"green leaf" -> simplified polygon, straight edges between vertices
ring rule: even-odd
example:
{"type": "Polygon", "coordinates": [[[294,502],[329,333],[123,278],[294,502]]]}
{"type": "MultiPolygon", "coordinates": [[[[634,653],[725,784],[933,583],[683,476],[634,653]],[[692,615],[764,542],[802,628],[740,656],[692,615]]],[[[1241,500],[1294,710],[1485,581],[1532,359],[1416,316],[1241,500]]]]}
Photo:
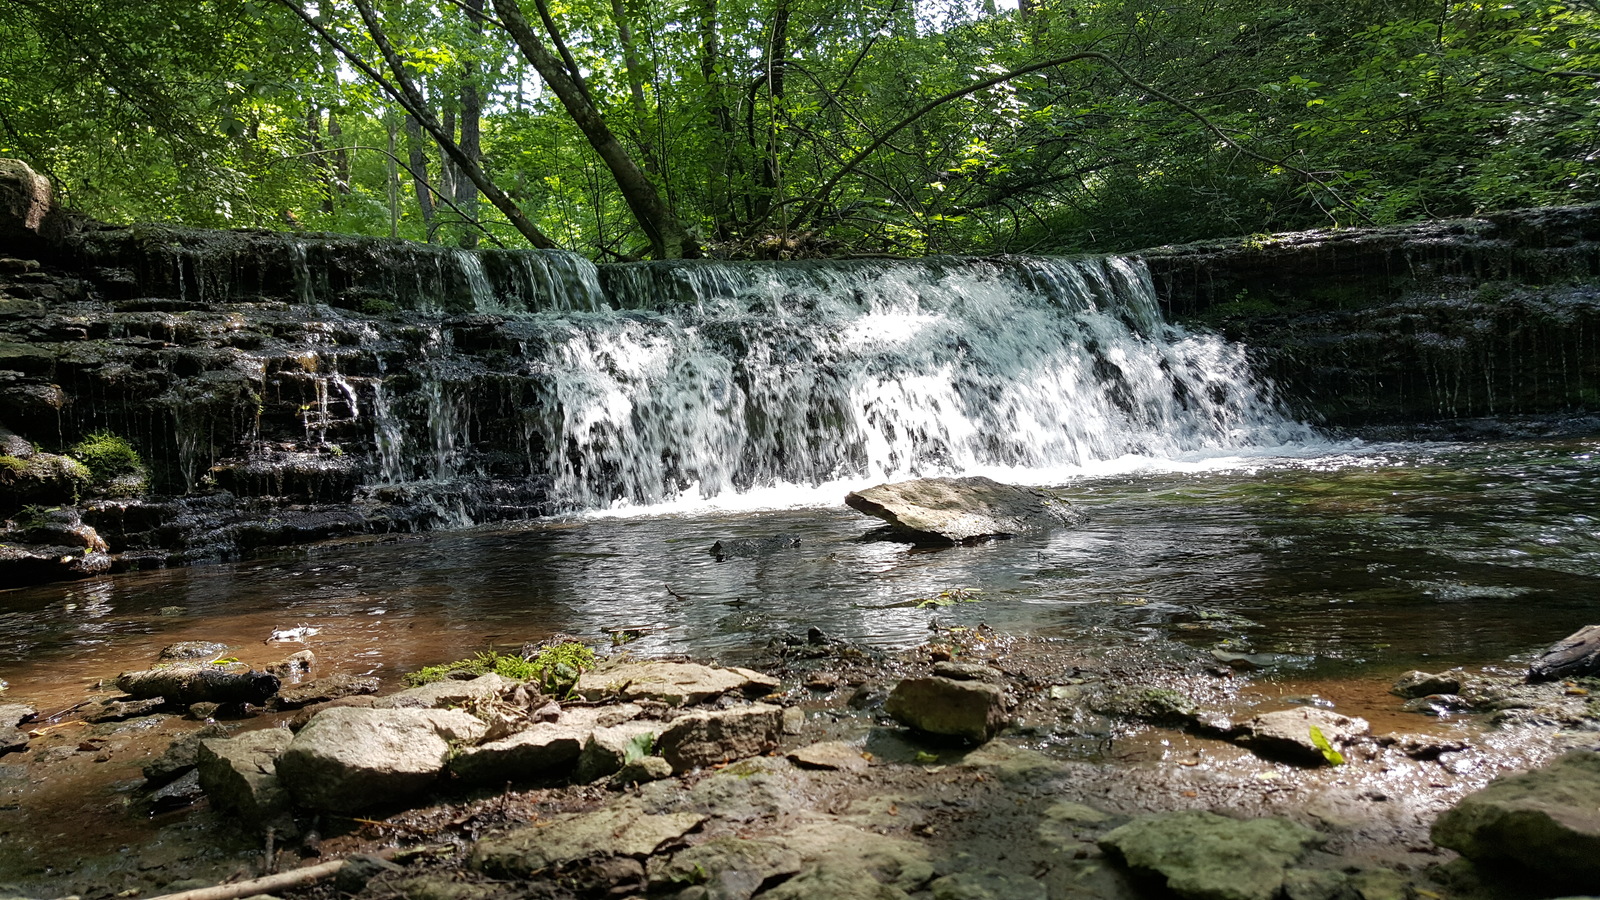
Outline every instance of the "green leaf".
{"type": "Polygon", "coordinates": [[[1344,764],[1346,760],[1332,745],[1317,725],[1312,725],[1309,730],[1310,738],[1314,746],[1321,752],[1323,756],[1331,765],[1336,766],[1344,764]]]}
{"type": "Polygon", "coordinates": [[[653,751],[655,737],[654,733],[645,733],[637,736],[628,742],[624,750],[624,766],[641,758],[651,755],[653,751]]]}

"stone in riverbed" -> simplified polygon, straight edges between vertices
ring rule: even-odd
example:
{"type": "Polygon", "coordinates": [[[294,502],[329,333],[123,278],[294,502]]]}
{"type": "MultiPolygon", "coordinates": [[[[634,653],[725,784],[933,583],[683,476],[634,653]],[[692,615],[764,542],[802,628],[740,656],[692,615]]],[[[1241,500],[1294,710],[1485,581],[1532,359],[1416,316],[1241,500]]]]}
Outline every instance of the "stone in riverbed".
{"type": "Polygon", "coordinates": [[[1589,625],[1553,645],[1537,660],[1530,666],[1527,677],[1530,682],[1550,681],[1600,673],[1600,625],[1589,625]]]}
{"type": "Polygon", "coordinates": [[[720,900],[748,900],[767,880],[798,873],[803,865],[800,855],[776,839],[719,837],[679,852],[668,860],[653,858],[649,866],[649,882],[656,891],[696,884],[706,885],[708,897],[720,900]]]}
{"type": "Polygon", "coordinates": [[[84,721],[94,723],[113,722],[152,714],[157,712],[167,705],[165,699],[160,696],[148,699],[127,701],[115,700],[108,700],[96,707],[90,707],[83,716],[84,721]]]}
{"type": "Polygon", "coordinates": [[[485,723],[460,710],[333,707],[314,715],[279,759],[277,769],[284,783],[303,806],[336,813],[351,812],[386,802],[397,802],[428,790],[441,775],[451,751],[451,741],[474,742],[488,730],[485,723]]]}
{"type": "Polygon", "coordinates": [[[515,689],[518,683],[494,673],[490,673],[468,680],[456,680],[448,679],[408,689],[377,699],[373,705],[377,708],[390,708],[443,709],[490,701],[499,698],[515,689]]]}
{"type": "Polygon", "coordinates": [[[1048,529],[1080,522],[1082,518],[1065,500],[1039,489],[1008,485],[983,477],[931,478],[879,485],[846,495],[845,503],[852,508],[888,522],[891,529],[919,542],[963,543],[1048,529]]]}
{"type": "Polygon", "coordinates": [[[200,744],[203,740],[225,738],[229,731],[220,725],[212,724],[176,738],[161,756],[143,767],[142,771],[147,781],[152,785],[164,784],[194,769],[200,744]]]}
{"type": "Polygon", "coordinates": [[[13,727],[0,727],[0,755],[26,749],[30,739],[27,733],[13,727]]]}
{"type": "Polygon", "coordinates": [[[231,649],[224,643],[205,641],[184,641],[168,645],[158,653],[158,661],[166,662],[199,660],[208,661],[221,658],[231,649]]]}
{"type": "Polygon", "coordinates": [[[1430,833],[1435,844],[1455,850],[1474,862],[1511,862],[1523,867],[1543,883],[1587,891],[1600,891],[1600,753],[1581,751],[1568,754],[1547,767],[1494,780],[1483,789],[1465,797],[1436,821],[1430,833]]]}
{"type": "Polygon", "coordinates": [[[343,674],[335,674],[282,689],[275,699],[275,705],[278,709],[287,710],[297,709],[307,705],[355,696],[375,694],[380,686],[377,677],[362,677],[343,674]]]}
{"type": "Polygon", "coordinates": [[[1264,755],[1310,765],[1326,764],[1327,760],[1312,738],[1312,728],[1318,729],[1331,746],[1337,749],[1370,734],[1369,724],[1364,720],[1313,707],[1303,707],[1257,715],[1243,725],[1240,741],[1254,751],[1264,755]]]}
{"type": "Polygon", "coordinates": [[[788,754],[788,758],[802,768],[847,771],[862,771],[868,768],[868,762],[863,756],[860,748],[838,741],[828,741],[813,744],[796,749],[788,754]]]}
{"type": "Polygon", "coordinates": [[[902,724],[927,734],[960,738],[981,743],[993,737],[1005,723],[1005,698],[1000,686],[987,682],[961,681],[942,677],[904,678],[890,693],[885,706],[889,715],[902,724]]]}
{"type": "Polygon", "coordinates": [[[596,856],[646,857],[656,852],[657,848],[699,827],[707,819],[704,815],[693,813],[648,814],[634,802],[624,802],[589,813],[557,816],[545,823],[480,840],[472,851],[470,862],[473,868],[495,875],[521,877],[548,868],[565,865],[596,856]]]}
{"type": "Polygon", "coordinates": [[[0,727],[14,727],[34,717],[37,713],[34,707],[23,704],[0,704],[0,727]]]}
{"type": "Polygon", "coordinates": [[[752,697],[763,696],[777,689],[780,683],[775,678],[747,669],[661,661],[642,661],[607,666],[581,674],[574,689],[577,694],[592,701],[614,696],[626,701],[651,700],[674,706],[695,705],[731,692],[739,692],[752,697]]]}
{"type": "Polygon", "coordinates": [[[1198,900],[1274,900],[1283,888],[1286,871],[1309,848],[1322,841],[1318,833],[1288,820],[1273,818],[1239,820],[1200,810],[1188,810],[1137,819],[1100,837],[1100,848],[1122,859],[1130,868],[1158,875],[1176,896],[1198,900]]]}
{"type": "Polygon", "coordinates": [[[279,690],[280,682],[276,676],[260,671],[233,672],[220,667],[199,665],[172,665],[148,670],[124,673],[116,679],[116,688],[138,699],[161,697],[174,704],[185,705],[201,702],[262,704],[279,690]]]}
{"type": "Polygon", "coordinates": [[[264,823],[289,810],[291,802],[276,773],[276,763],[294,737],[287,729],[268,728],[229,738],[215,738],[201,741],[195,756],[200,785],[215,807],[235,814],[251,823],[264,823]]]}
{"type": "Polygon", "coordinates": [[[1392,686],[1390,693],[1405,699],[1413,699],[1436,695],[1455,695],[1461,690],[1461,680],[1458,674],[1449,673],[1435,674],[1414,670],[1404,673],[1392,686]]]}
{"type": "Polygon", "coordinates": [[[617,725],[594,729],[585,742],[579,757],[576,776],[581,781],[589,782],[618,772],[627,764],[640,756],[647,755],[653,750],[655,734],[662,729],[662,724],[655,722],[628,722],[617,725]]]}
{"type": "Polygon", "coordinates": [[[694,713],[674,719],[657,738],[657,751],[677,773],[722,762],[764,754],[776,747],[782,726],[782,708],[773,705],[757,703],[725,710],[694,713]]]}

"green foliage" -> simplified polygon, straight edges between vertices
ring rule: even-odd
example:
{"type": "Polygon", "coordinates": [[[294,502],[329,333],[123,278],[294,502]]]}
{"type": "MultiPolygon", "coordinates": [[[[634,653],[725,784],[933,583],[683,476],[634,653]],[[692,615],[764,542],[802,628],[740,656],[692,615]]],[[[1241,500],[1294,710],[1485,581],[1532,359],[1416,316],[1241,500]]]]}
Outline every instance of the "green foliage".
{"type": "Polygon", "coordinates": [[[596,665],[596,658],[592,649],[578,642],[565,642],[542,650],[532,658],[532,680],[536,680],[544,693],[556,696],[568,696],[580,675],[596,665]]]}
{"type": "Polygon", "coordinates": [[[1312,725],[1309,729],[1309,735],[1312,743],[1329,763],[1334,766],[1342,765],[1346,762],[1345,758],[1335,749],[1318,726],[1312,725]]]}
{"type": "Polygon", "coordinates": [[[13,480],[27,470],[29,464],[24,460],[10,455],[0,455],[0,480],[13,480]]]}
{"type": "Polygon", "coordinates": [[[644,757],[652,755],[654,751],[655,737],[654,733],[645,733],[636,736],[628,742],[624,749],[623,765],[627,765],[644,757]]]}
{"type": "MultiPolygon", "coordinates": [[[[1034,0],[1026,15],[964,0],[869,0],[846,7],[817,0],[751,0],[658,4],[578,1],[549,7],[609,127],[677,214],[721,254],[773,256],[853,252],[1108,250],[1314,226],[1390,222],[1520,206],[1598,201],[1600,7],[1540,0],[1322,3],[1224,0],[1203,4],[1034,0]],[[1110,53],[1136,83],[1097,59],[1051,67],[912,113],[980,79],[1089,49],[1110,53]],[[906,120],[911,122],[819,197],[843,162],[906,120]],[[786,67],[766,59],[780,44],[786,67]]],[[[426,217],[418,197],[449,193],[500,242],[521,240],[504,217],[444,184],[439,147],[406,131],[404,111],[281,4],[236,0],[158,6],[127,0],[0,0],[0,157],[17,156],[51,177],[70,204],[109,221],[160,220],[207,226],[328,230],[469,243],[479,238],[446,203],[426,217]]],[[[634,255],[648,243],[620,190],[569,115],[499,29],[475,27],[456,5],[397,0],[380,5],[387,33],[435,117],[462,134],[463,97],[482,95],[481,136],[487,172],[540,228],[563,244],[603,260],[634,255]]],[[[382,69],[372,37],[349,4],[315,4],[322,25],[364,60],[382,69]]]]}
{"type": "Polygon", "coordinates": [[[93,432],[69,449],[68,454],[87,467],[94,483],[105,484],[120,476],[141,474],[144,470],[143,462],[137,452],[127,440],[109,432],[93,432]]]}
{"type": "Polygon", "coordinates": [[[546,649],[529,658],[516,654],[502,654],[495,651],[482,651],[470,658],[446,664],[425,667],[404,677],[411,686],[424,685],[460,675],[473,677],[494,673],[511,680],[523,682],[536,682],[543,692],[558,696],[569,694],[579,675],[594,666],[596,661],[592,650],[581,643],[567,642],[546,649]]]}

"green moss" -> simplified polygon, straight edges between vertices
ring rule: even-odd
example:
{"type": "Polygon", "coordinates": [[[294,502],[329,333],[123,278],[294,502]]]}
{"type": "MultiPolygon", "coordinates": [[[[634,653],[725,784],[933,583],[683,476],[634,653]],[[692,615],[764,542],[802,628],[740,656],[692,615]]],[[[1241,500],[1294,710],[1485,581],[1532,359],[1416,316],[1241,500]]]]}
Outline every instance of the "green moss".
{"type": "Polygon", "coordinates": [[[10,455],[0,455],[0,478],[10,479],[21,475],[27,469],[28,463],[24,460],[10,455]]]}
{"type": "Polygon", "coordinates": [[[106,484],[119,476],[143,474],[144,469],[142,459],[127,440],[110,432],[93,432],[71,448],[67,453],[87,467],[95,484],[106,484]]]}
{"type": "Polygon", "coordinates": [[[417,687],[459,674],[475,676],[494,673],[515,681],[535,681],[544,693],[564,696],[569,693],[581,673],[594,667],[596,661],[592,649],[580,643],[568,642],[548,648],[529,658],[514,654],[501,654],[494,651],[484,651],[471,658],[446,664],[426,667],[405,676],[407,683],[417,687]]]}

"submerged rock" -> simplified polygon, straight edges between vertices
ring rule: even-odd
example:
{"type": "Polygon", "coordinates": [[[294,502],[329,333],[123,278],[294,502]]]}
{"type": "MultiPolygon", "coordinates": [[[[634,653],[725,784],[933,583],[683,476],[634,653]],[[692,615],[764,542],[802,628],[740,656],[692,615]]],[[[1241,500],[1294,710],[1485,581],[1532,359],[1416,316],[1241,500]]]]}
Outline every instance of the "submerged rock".
{"type": "Polygon", "coordinates": [[[1035,531],[1081,522],[1082,517],[1064,500],[1044,490],[1003,484],[983,476],[960,478],[931,478],[880,485],[848,494],[844,502],[852,508],[888,522],[891,529],[919,542],[962,543],[1035,531]]]}
{"type": "Polygon", "coordinates": [[[1435,822],[1430,833],[1435,843],[1458,852],[1476,863],[1516,863],[1548,884],[1589,891],[1600,890],[1600,752],[1580,751],[1568,754],[1545,768],[1496,779],[1483,789],[1462,799],[1435,822]]]}
{"type": "Polygon", "coordinates": [[[937,676],[902,680],[890,693],[886,703],[886,711],[899,723],[928,734],[985,742],[994,736],[1005,723],[1006,704],[1002,689],[993,683],[978,681],[962,681],[937,676]]]}
{"type": "Polygon", "coordinates": [[[1317,832],[1287,820],[1274,818],[1239,820],[1200,810],[1189,810],[1137,819],[1110,832],[1099,839],[1100,848],[1121,858],[1131,868],[1159,875],[1176,896],[1198,900],[1274,900],[1283,890],[1286,870],[1322,838],[1317,832]]]}
{"type": "Polygon", "coordinates": [[[207,661],[217,659],[225,655],[230,648],[226,643],[207,641],[183,641],[168,645],[159,652],[157,659],[163,662],[202,660],[207,661]]]}
{"type": "Polygon", "coordinates": [[[1454,695],[1460,691],[1462,682],[1458,674],[1451,673],[1435,674],[1414,670],[1404,673],[1391,688],[1390,693],[1405,699],[1415,699],[1435,695],[1454,695]]]}
{"type": "Polygon", "coordinates": [[[453,710],[334,707],[316,714],[295,737],[278,761],[278,771],[295,798],[306,807],[338,813],[350,812],[377,805],[402,801],[428,789],[437,781],[451,752],[451,741],[474,741],[484,734],[488,726],[465,712],[453,710]]]}
{"type": "Polygon", "coordinates": [[[1527,677],[1530,682],[1548,681],[1596,674],[1600,672],[1600,625],[1590,625],[1554,644],[1530,666],[1527,677]]]}
{"type": "Polygon", "coordinates": [[[744,538],[721,540],[714,543],[709,552],[720,562],[733,558],[748,558],[767,555],[775,552],[800,546],[801,540],[798,535],[778,535],[764,538],[744,538]]]}

